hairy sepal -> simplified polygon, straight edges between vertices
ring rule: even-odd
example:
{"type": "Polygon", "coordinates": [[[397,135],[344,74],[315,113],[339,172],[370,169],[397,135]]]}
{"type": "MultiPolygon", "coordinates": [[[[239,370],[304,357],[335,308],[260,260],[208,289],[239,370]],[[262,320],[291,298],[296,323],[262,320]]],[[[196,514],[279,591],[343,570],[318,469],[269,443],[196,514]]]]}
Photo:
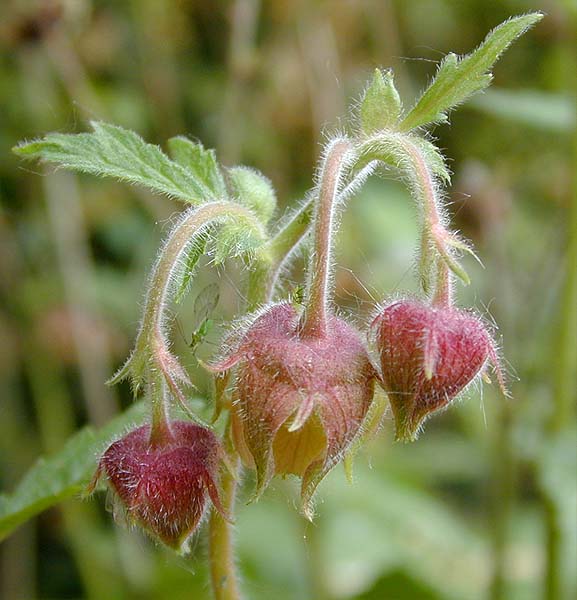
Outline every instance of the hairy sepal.
{"type": "Polygon", "coordinates": [[[382,130],[393,128],[398,124],[402,108],[401,100],[398,92],[395,86],[393,74],[391,70],[383,71],[376,69],[371,82],[365,91],[360,107],[360,120],[362,132],[367,135],[382,130]]]}
{"type": "Polygon", "coordinates": [[[372,400],[376,374],[358,333],[338,317],[330,317],[327,338],[300,338],[300,316],[291,303],[268,306],[243,332],[230,355],[212,368],[229,369],[236,365],[237,373],[233,404],[237,449],[242,456],[250,454],[250,462],[256,469],[256,487],[253,500],[259,497],[275,474],[293,474],[302,478],[303,512],[310,515],[309,502],[319,482],[342,458],[358,433],[372,400]]]}

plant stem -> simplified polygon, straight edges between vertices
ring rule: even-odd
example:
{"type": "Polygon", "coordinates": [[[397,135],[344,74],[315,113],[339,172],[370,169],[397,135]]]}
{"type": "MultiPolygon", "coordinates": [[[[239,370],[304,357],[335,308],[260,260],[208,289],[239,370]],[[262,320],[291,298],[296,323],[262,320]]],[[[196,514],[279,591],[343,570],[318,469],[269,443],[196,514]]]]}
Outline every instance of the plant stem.
{"type": "MultiPolygon", "coordinates": [[[[219,511],[212,508],[209,522],[209,560],[214,600],[240,600],[241,596],[235,564],[233,533],[231,524],[223,518],[219,511]]],[[[280,253],[272,252],[270,242],[265,249],[262,260],[257,262],[250,274],[247,293],[247,308],[252,310],[262,303],[269,300],[274,288],[273,275],[289,253],[306,232],[311,217],[303,219],[304,226],[291,227],[291,223],[298,224],[301,219],[294,219],[285,227],[287,236],[279,238],[286,241],[275,247],[282,248],[280,253]]],[[[223,439],[232,469],[222,468],[220,481],[221,501],[226,514],[233,516],[236,497],[236,490],[241,470],[241,463],[232,443],[231,423],[229,414],[223,439]]]]}
{"type": "MultiPolygon", "coordinates": [[[[232,527],[217,510],[212,509],[209,522],[209,560],[214,600],[240,600],[241,596],[235,564],[233,535],[232,527]]],[[[229,456],[234,456],[233,466],[234,474],[225,468],[222,469],[220,483],[221,501],[226,514],[233,515],[236,496],[237,478],[240,471],[240,461],[230,442],[229,420],[224,437],[229,456]]]]}
{"type": "MultiPolygon", "coordinates": [[[[301,203],[298,209],[293,212],[280,229],[267,245],[267,252],[271,258],[268,278],[266,282],[266,291],[262,301],[269,302],[273,299],[277,282],[287,261],[306,237],[309,232],[311,223],[313,219],[313,211],[315,204],[315,198],[314,194],[309,194],[301,203]]],[[[345,199],[357,189],[373,171],[379,161],[371,161],[367,164],[362,165],[343,189],[339,193],[339,200],[345,199]]]]}
{"type": "Polygon", "coordinates": [[[151,404],[151,427],[149,443],[151,447],[163,446],[169,441],[174,439],[170,423],[168,411],[169,402],[167,386],[160,373],[150,374],[148,380],[149,396],[151,404]]]}
{"type": "Polygon", "coordinates": [[[433,305],[440,307],[450,307],[452,304],[452,297],[453,293],[451,272],[444,260],[439,258],[437,262],[437,275],[436,286],[432,300],[433,305]]]}
{"type": "MultiPolygon", "coordinates": [[[[420,149],[406,136],[402,136],[401,143],[412,162],[413,172],[413,182],[414,194],[423,203],[423,238],[421,246],[422,257],[421,262],[422,269],[427,269],[431,262],[426,255],[431,251],[431,243],[438,253],[435,291],[432,300],[434,304],[440,306],[449,306],[452,302],[452,282],[448,261],[452,253],[445,240],[450,236],[445,226],[440,209],[440,202],[433,175],[426,162],[420,149]]],[[[427,282],[430,274],[421,272],[421,281],[427,282]]]]}
{"type": "Polygon", "coordinates": [[[231,164],[238,163],[241,146],[240,142],[244,138],[246,133],[243,119],[238,118],[239,111],[243,113],[248,112],[250,107],[250,79],[255,70],[257,49],[257,32],[261,10],[261,0],[234,0],[230,5],[229,21],[230,31],[227,61],[227,84],[220,121],[219,140],[218,146],[220,155],[224,163],[231,164]]]}
{"type": "Polygon", "coordinates": [[[165,336],[166,310],[176,276],[183,263],[182,258],[198,237],[210,226],[229,219],[243,222],[256,230],[264,237],[265,233],[261,223],[250,210],[238,204],[227,201],[209,203],[190,209],[184,213],[164,243],[153,269],[149,280],[142,320],[133,352],[125,364],[109,382],[114,383],[128,375],[132,375],[134,386],[137,390],[144,379],[148,383],[152,407],[151,443],[155,444],[169,433],[168,412],[169,391],[186,411],[185,398],[178,384],[190,384],[188,376],[176,357],[171,353],[165,336]]]}
{"type": "Polygon", "coordinates": [[[172,283],[175,273],[181,266],[180,260],[185,251],[194,243],[195,239],[211,225],[217,222],[229,219],[244,220],[257,229],[262,230],[262,226],[251,212],[241,205],[226,201],[208,203],[188,210],[179,221],[164,244],[153,270],[150,280],[145,305],[144,314],[137,343],[145,346],[154,341],[155,352],[158,352],[167,347],[163,331],[166,315],[166,305],[168,301],[172,283]]]}
{"type": "Polygon", "coordinates": [[[109,421],[118,411],[118,403],[115,391],[102,386],[102,382],[110,371],[111,364],[107,338],[101,327],[96,327],[90,323],[99,318],[98,311],[90,297],[90,287],[86,284],[94,278],[94,266],[89,250],[88,234],[76,177],[68,173],[59,171],[43,178],[48,219],[63,284],[67,312],[70,316],[72,339],[77,360],[81,389],[91,423],[98,427],[109,421]]]}
{"type": "Polygon", "coordinates": [[[309,273],[309,284],[307,300],[302,328],[302,335],[310,337],[321,337],[326,335],[326,326],[327,300],[331,270],[331,257],[335,212],[343,170],[351,147],[350,141],[344,139],[336,139],[329,147],[323,165],[320,182],[319,193],[314,228],[314,254],[310,262],[309,273]]]}

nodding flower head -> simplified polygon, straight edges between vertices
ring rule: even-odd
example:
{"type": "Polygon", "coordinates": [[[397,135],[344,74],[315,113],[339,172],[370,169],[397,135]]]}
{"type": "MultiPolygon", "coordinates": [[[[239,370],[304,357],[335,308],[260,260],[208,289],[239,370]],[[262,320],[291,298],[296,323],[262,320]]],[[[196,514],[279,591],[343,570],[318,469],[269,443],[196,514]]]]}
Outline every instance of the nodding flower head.
{"type": "Polygon", "coordinates": [[[214,369],[223,370],[238,364],[236,386],[233,407],[233,430],[236,447],[246,463],[255,467],[257,474],[257,497],[275,474],[294,474],[302,478],[303,513],[311,517],[310,500],[319,482],[340,459],[357,435],[372,400],[376,374],[358,332],[343,320],[333,316],[328,317],[326,337],[304,337],[300,331],[299,316],[291,304],[283,303],[268,307],[242,335],[234,351],[214,369]]]}
{"type": "Polygon", "coordinates": [[[154,445],[150,445],[150,426],[144,425],[132,431],[108,447],[101,459],[92,487],[96,484],[98,477],[104,474],[110,487],[125,510],[129,522],[139,525],[154,538],[177,550],[186,550],[186,540],[197,528],[203,517],[209,497],[218,511],[222,512],[216,485],[220,460],[222,456],[220,443],[214,434],[208,429],[189,422],[175,421],[170,424],[170,435],[154,445]]]}
{"type": "Polygon", "coordinates": [[[431,414],[446,407],[485,367],[489,359],[495,364],[499,381],[503,385],[498,366],[494,343],[484,323],[477,317],[465,311],[452,307],[431,306],[418,301],[404,300],[388,305],[378,316],[373,323],[376,333],[376,343],[380,354],[383,382],[392,407],[396,425],[396,439],[407,441],[415,439],[422,424],[431,414]]]}

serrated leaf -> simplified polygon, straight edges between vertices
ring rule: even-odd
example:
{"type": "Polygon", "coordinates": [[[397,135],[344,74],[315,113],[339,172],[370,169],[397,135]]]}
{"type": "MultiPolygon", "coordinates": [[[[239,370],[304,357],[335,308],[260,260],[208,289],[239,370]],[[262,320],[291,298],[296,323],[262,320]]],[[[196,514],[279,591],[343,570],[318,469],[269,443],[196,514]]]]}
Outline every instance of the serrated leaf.
{"type": "Polygon", "coordinates": [[[209,233],[205,231],[196,236],[184,260],[184,268],[182,272],[182,277],[175,294],[175,302],[180,303],[186,294],[190,287],[193,279],[196,266],[198,262],[206,250],[209,238],[209,233]]]}
{"type": "Polygon", "coordinates": [[[240,203],[249,208],[259,216],[264,223],[268,222],[274,213],[276,206],[276,195],[273,187],[269,179],[256,170],[248,167],[241,166],[228,169],[231,185],[240,203]]]}
{"type": "Polygon", "coordinates": [[[371,83],[365,92],[360,109],[361,128],[365,134],[371,134],[377,131],[389,128],[397,124],[400,116],[402,106],[400,97],[394,83],[392,70],[384,71],[376,69],[371,83]]]}
{"type": "Polygon", "coordinates": [[[210,149],[206,150],[201,143],[193,141],[183,136],[177,136],[169,139],[167,143],[170,154],[174,161],[190,171],[211,190],[217,199],[222,199],[226,197],[226,187],[224,179],[216,158],[215,150],[210,149]]]}
{"type": "Polygon", "coordinates": [[[86,427],[71,437],[61,450],[52,456],[40,458],[24,477],[13,493],[9,495],[3,494],[0,498],[0,540],[4,539],[18,526],[39,513],[65,499],[80,494],[95,471],[98,456],[108,442],[129,427],[143,422],[146,406],[144,402],[138,402],[97,432],[91,427],[86,427]]]}
{"type": "Polygon", "coordinates": [[[490,84],[492,76],[490,71],[496,61],[512,42],[543,18],[543,13],[530,13],[506,21],[491,31],[480,46],[470,54],[463,57],[458,57],[452,53],[447,55],[440,65],[433,81],[401,123],[401,129],[405,131],[431,123],[439,123],[447,120],[447,112],[490,84]]]}
{"type": "Polygon", "coordinates": [[[194,204],[202,203],[213,196],[211,189],[189,169],[170,159],[158,146],[147,143],[135,133],[117,126],[101,122],[92,121],[93,133],[72,134],[50,133],[42,139],[31,142],[25,142],[12,149],[15,153],[26,158],[35,158],[55,163],[65,168],[95,175],[108,176],[134,184],[141,185],[157,192],[194,204]]]}

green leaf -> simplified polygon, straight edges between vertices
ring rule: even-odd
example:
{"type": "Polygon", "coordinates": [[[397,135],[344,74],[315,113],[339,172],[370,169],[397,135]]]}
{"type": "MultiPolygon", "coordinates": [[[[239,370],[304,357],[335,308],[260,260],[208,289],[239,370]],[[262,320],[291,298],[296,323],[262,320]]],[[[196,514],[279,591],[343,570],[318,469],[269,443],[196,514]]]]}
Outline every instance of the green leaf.
{"type": "Polygon", "coordinates": [[[13,493],[9,495],[4,494],[0,495],[0,540],[4,539],[18,526],[39,513],[63,500],[80,494],[96,469],[97,456],[104,450],[108,442],[120,434],[128,427],[142,423],[145,412],[145,402],[138,402],[97,432],[91,427],[86,427],[71,437],[61,450],[52,456],[40,458],[24,477],[13,493]]]}
{"type": "Polygon", "coordinates": [[[239,202],[252,210],[266,223],[270,220],[276,208],[276,197],[274,189],[269,179],[256,170],[248,167],[241,166],[228,169],[231,185],[239,202]]]}
{"type": "Polygon", "coordinates": [[[447,122],[447,111],[466,101],[470,96],[486,88],[492,80],[491,69],[496,61],[512,42],[543,18],[543,13],[531,13],[507,20],[489,33],[483,43],[472,53],[463,57],[459,57],[452,53],[448,54],[441,63],[433,81],[401,123],[402,130],[407,131],[431,123],[447,122]]]}
{"type": "Polygon", "coordinates": [[[376,69],[371,83],[365,92],[360,109],[361,128],[365,134],[371,134],[377,131],[390,128],[397,124],[400,116],[402,106],[400,97],[394,83],[392,70],[384,71],[376,69]]]}
{"type": "Polygon", "coordinates": [[[214,240],[213,255],[215,264],[222,264],[227,258],[245,256],[254,254],[263,244],[266,240],[263,236],[261,231],[247,228],[245,223],[227,223],[222,224],[214,240]]]}
{"type": "Polygon", "coordinates": [[[134,132],[107,123],[92,121],[91,125],[94,131],[90,133],[71,134],[51,133],[42,139],[31,142],[25,142],[12,149],[15,153],[26,158],[36,158],[55,163],[69,169],[96,175],[113,177],[123,181],[144,186],[156,192],[180,199],[193,204],[202,203],[214,195],[212,191],[193,171],[170,159],[158,146],[147,143],[134,132]]]}
{"type": "Polygon", "coordinates": [[[183,136],[177,136],[169,139],[167,143],[170,154],[173,160],[191,172],[208,188],[209,188],[218,199],[222,199],[227,196],[225,181],[217,161],[215,151],[211,149],[207,150],[201,143],[192,141],[183,136]]]}
{"type": "Polygon", "coordinates": [[[184,259],[184,267],[182,271],[182,277],[178,285],[175,295],[175,302],[180,303],[190,288],[193,279],[196,266],[201,257],[203,256],[206,251],[209,238],[209,232],[205,231],[198,235],[194,240],[184,259]]]}

